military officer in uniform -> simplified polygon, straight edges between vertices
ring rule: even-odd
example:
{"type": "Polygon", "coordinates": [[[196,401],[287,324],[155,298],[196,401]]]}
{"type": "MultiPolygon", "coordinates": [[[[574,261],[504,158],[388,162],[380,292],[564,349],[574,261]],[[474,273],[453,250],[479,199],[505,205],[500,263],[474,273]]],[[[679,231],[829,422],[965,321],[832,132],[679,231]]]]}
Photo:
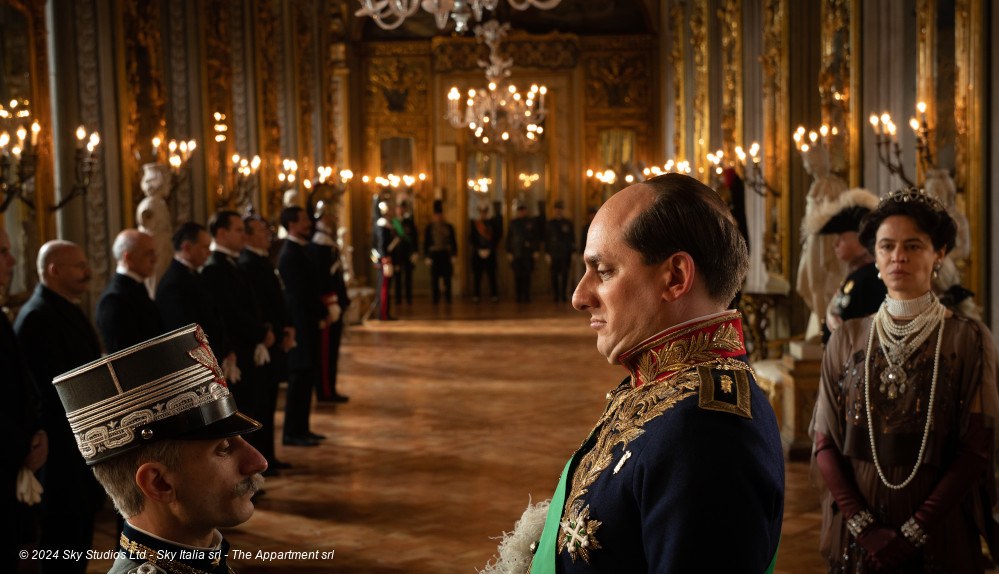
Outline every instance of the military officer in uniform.
{"type": "Polygon", "coordinates": [[[390,287],[395,265],[394,254],[400,241],[388,217],[388,197],[381,197],[376,194],[373,198],[373,212],[374,218],[372,232],[372,259],[377,271],[377,281],[376,296],[380,320],[395,320],[391,315],[391,298],[390,287]]]}
{"type": "Polygon", "coordinates": [[[68,419],[80,453],[125,520],[119,539],[118,554],[109,574],[189,574],[193,572],[230,574],[226,556],[230,547],[217,528],[237,526],[249,519],[254,510],[251,498],[262,485],[266,459],[240,436],[260,428],[259,423],[239,412],[205,335],[198,325],[190,325],[147,342],[83,365],[56,377],[53,383],[68,419]]]}
{"type": "Polygon", "coordinates": [[[478,216],[472,223],[470,227],[471,265],[473,272],[473,303],[479,303],[481,295],[481,280],[484,273],[488,277],[491,299],[494,303],[498,301],[497,266],[497,254],[500,238],[503,232],[503,221],[499,209],[500,203],[496,202],[494,208],[496,213],[493,217],[489,216],[490,207],[488,203],[483,202],[478,205],[478,216]]]}
{"type": "Polygon", "coordinates": [[[443,211],[443,204],[441,200],[435,200],[433,204],[433,211],[432,222],[426,225],[424,236],[424,245],[426,262],[431,270],[432,301],[435,305],[439,303],[441,296],[441,285],[443,282],[443,295],[446,303],[452,303],[452,290],[453,260],[457,254],[457,244],[453,226],[444,220],[443,211]]]}
{"type": "Polygon", "coordinates": [[[607,395],[607,406],[590,435],[565,467],[541,533],[522,533],[536,541],[531,573],[764,572],[773,567],[781,531],[784,495],[784,462],[776,418],[747,361],[739,312],[726,308],[742,284],[748,268],[748,251],[728,208],[714,191],[692,178],[669,173],[626,188],[610,198],[600,209],[590,227],[585,255],[586,273],[572,296],[573,307],[586,313],[597,338],[597,349],[610,363],[623,365],[629,376],[607,395]]]}
{"type": "Polygon", "coordinates": [[[510,223],[506,242],[507,256],[511,263],[514,275],[516,302],[530,302],[531,275],[534,267],[534,260],[539,256],[539,245],[541,237],[541,226],[535,218],[528,216],[526,204],[521,203],[516,206],[516,216],[510,223]]]}
{"type": "Polygon", "coordinates": [[[878,200],[872,193],[862,189],[853,189],[841,194],[838,200],[839,209],[817,233],[824,235],[836,235],[833,246],[837,258],[847,263],[850,271],[829,303],[823,325],[823,345],[827,342],[832,332],[848,319],[865,317],[876,312],[887,295],[887,289],[877,270],[874,257],[859,241],[858,235],[862,218],[877,206],[878,200]]]}
{"type": "Polygon", "coordinates": [[[392,218],[391,223],[395,236],[399,239],[391,253],[395,274],[394,281],[395,303],[400,306],[404,297],[407,304],[412,304],[412,275],[414,264],[418,257],[419,249],[418,231],[411,213],[408,212],[409,204],[407,200],[400,200],[395,209],[395,217],[392,218]]]}
{"type": "Polygon", "coordinates": [[[545,224],[545,238],[546,260],[550,266],[551,281],[553,294],[553,302],[567,302],[567,286],[571,260],[574,249],[574,229],[573,222],[564,216],[564,203],[561,199],[554,203],[553,218],[545,224]]]}
{"type": "Polygon", "coordinates": [[[125,229],[118,234],[112,248],[117,264],[116,272],[107,285],[98,302],[95,315],[97,326],[107,351],[114,352],[149,339],[164,332],[159,310],[149,296],[145,281],[153,275],[157,263],[156,243],[150,235],[134,229],[125,229]]]}
{"type": "Polygon", "coordinates": [[[320,202],[316,209],[315,231],[307,249],[316,266],[319,278],[319,290],[322,301],[329,311],[329,317],[320,330],[320,371],[316,381],[316,401],[342,403],[348,401],[348,397],[337,391],[338,360],[344,327],[343,322],[344,313],[350,305],[344,274],[341,253],[336,241],[338,222],[334,204],[320,202]]]}

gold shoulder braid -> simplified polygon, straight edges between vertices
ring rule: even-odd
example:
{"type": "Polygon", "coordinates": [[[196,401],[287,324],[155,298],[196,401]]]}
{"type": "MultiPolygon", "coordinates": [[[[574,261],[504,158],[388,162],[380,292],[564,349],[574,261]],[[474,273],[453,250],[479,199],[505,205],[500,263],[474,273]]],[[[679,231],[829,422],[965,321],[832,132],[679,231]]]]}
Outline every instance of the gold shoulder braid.
{"type": "MultiPolygon", "coordinates": [[[[120,546],[128,553],[130,558],[146,561],[166,570],[171,573],[180,574],[210,574],[210,573],[187,565],[180,562],[158,558],[159,554],[157,550],[130,540],[123,532],[120,536],[120,546]]],[[[226,568],[230,574],[235,574],[235,572],[227,563],[226,568]]]]}
{"type": "MultiPolygon", "coordinates": [[[[709,373],[716,369],[733,378],[738,394],[746,393],[745,401],[748,406],[749,382],[746,372],[751,372],[749,366],[739,360],[714,356],[713,360],[697,365],[687,365],[666,379],[636,387],[623,385],[610,394],[608,407],[590,435],[596,437],[594,445],[581,459],[572,476],[572,487],[566,499],[564,515],[557,541],[557,554],[567,549],[573,561],[579,556],[589,565],[589,550],[601,548],[594,535],[601,522],[590,518],[590,508],[582,499],[588,489],[613,462],[613,451],[619,443],[625,448],[644,433],[644,425],[663,414],[681,401],[697,394],[699,389],[714,388],[714,383],[706,383],[712,376],[703,377],[702,369],[709,373]]],[[[663,364],[676,365],[674,361],[664,361],[663,364]]],[[[687,347],[682,353],[689,356],[687,347]]]]}

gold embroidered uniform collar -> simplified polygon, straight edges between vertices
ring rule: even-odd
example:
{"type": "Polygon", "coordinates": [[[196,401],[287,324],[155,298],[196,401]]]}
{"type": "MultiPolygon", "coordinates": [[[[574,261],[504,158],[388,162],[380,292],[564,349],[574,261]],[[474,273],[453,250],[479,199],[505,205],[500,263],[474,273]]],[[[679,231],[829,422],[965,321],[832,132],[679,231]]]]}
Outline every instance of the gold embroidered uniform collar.
{"type": "Polygon", "coordinates": [[[693,365],[717,359],[734,357],[746,354],[741,324],[741,314],[736,311],[729,311],[707,316],[668,329],[646,340],[620,356],[619,361],[631,374],[631,385],[635,386],[667,379],[677,372],[693,365]]]}

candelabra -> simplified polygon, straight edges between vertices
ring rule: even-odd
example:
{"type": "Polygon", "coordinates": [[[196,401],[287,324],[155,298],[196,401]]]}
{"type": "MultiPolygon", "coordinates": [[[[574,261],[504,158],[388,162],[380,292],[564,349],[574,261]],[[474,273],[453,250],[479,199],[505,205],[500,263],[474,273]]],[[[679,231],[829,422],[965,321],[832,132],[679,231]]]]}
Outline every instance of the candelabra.
{"type": "Polygon", "coordinates": [[[902,150],[899,143],[896,125],[892,121],[890,115],[886,112],[879,117],[875,113],[871,115],[869,120],[875,132],[879,161],[888,168],[889,172],[898,177],[909,187],[916,186],[906,174],[902,161],[902,150]]]}
{"type": "Polygon", "coordinates": [[[475,34],[479,42],[486,44],[490,51],[489,62],[481,60],[477,64],[484,69],[488,85],[488,90],[469,89],[464,110],[461,109],[461,93],[453,86],[448,94],[448,104],[446,118],[454,128],[468,128],[482,145],[502,145],[509,142],[526,149],[534,149],[538,144],[544,131],[542,124],[547,112],[545,101],[547,90],[545,86],[533,85],[526,95],[519,94],[515,85],[501,85],[509,75],[514,60],[502,57],[498,47],[510,28],[509,23],[500,24],[494,19],[483,25],[476,26],[475,34]]]}
{"type": "Polygon", "coordinates": [[[91,183],[91,179],[96,163],[96,149],[100,142],[99,132],[94,131],[88,135],[85,128],[81,125],[76,131],[77,144],[74,155],[75,171],[75,180],[71,192],[59,202],[49,208],[54,212],[60,210],[75,198],[86,194],[91,183]]]}
{"type": "Polygon", "coordinates": [[[779,192],[770,186],[767,182],[761,166],[761,159],[759,155],[760,146],[757,142],[753,142],[750,147],[748,156],[740,145],[735,148],[736,154],[743,169],[744,183],[758,195],[762,197],[766,196],[768,191],[775,197],[780,196],[779,192]],[[751,162],[747,163],[747,157],[751,159],[751,162]]]}
{"type": "Polygon", "coordinates": [[[931,131],[928,125],[926,117],[927,104],[924,102],[918,102],[916,106],[919,118],[914,117],[910,118],[910,126],[913,130],[916,136],[916,140],[917,154],[923,173],[935,167],[935,158],[931,148],[931,131]]]}
{"type": "Polygon", "coordinates": [[[31,134],[28,139],[28,131],[23,125],[29,121],[30,113],[28,100],[19,101],[15,99],[9,102],[9,110],[0,104],[0,159],[0,213],[4,212],[16,198],[33,210],[35,207],[34,202],[25,196],[24,184],[34,177],[37,164],[37,143],[40,127],[37,121],[30,124],[31,134]],[[12,140],[8,130],[14,130],[16,141],[12,140]]]}

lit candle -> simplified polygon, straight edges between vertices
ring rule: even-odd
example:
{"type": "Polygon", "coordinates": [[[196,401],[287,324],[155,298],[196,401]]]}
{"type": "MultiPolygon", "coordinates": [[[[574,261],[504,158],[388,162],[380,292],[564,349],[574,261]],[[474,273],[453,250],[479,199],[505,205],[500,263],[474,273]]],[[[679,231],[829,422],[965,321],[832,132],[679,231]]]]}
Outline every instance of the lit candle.
{"type": "Polygon", "coordinates": [[[8,132],[0,133],[0,152],[6,152],[6,148],[9,142],[10,138],[8,132]]]}
{"type": "Polygon", "coordinates": [[[37,141],[40,130],[40,124],[36,121],[32,124],[31,129],[32,134],[31,137],[31,144],[33,148],[37,145],[37,141]]]}
{"type": "Polygon", "coordinates": [[[924,102],[918,102],[916,106],[919,113],[919,118],[922,124],[926,124],[926,117],[925,113],[928,105],[924,102]]]}
{"type": "Polygon", "coordinates": [[[918,134],[920,125],[918,121],[915,117],[911,117],[909,123],[910,127],[918,134]]]}
{"type": "Polygon", "coordinates": [[[81,124],[76,131],[76,136],[78,141],[77,144],[77,149],[82,149],[83,145],[83,142],[87,135],[84,127],[81,124]]]}
{"type": "Polygon", "coordinates": [[[18,128],[16,133],[18,138],[18,145],[23,148],[24,141],[27,134],[27,130],[22,126],[18,128]]]}
{"type": "Polygon", "coordinates": [[[881,135],[880,125],[878,117],[874,114],[872,114],[869,119],[869,120],[877,135],[881,135]]]}
{"type": "Polygon", "coordinates": [[[158,162],[159,152],[159,147],[161,143],[161,139],[159,137],[155,137],[152,139],[153,151],[153,160],[158,162]]]}

